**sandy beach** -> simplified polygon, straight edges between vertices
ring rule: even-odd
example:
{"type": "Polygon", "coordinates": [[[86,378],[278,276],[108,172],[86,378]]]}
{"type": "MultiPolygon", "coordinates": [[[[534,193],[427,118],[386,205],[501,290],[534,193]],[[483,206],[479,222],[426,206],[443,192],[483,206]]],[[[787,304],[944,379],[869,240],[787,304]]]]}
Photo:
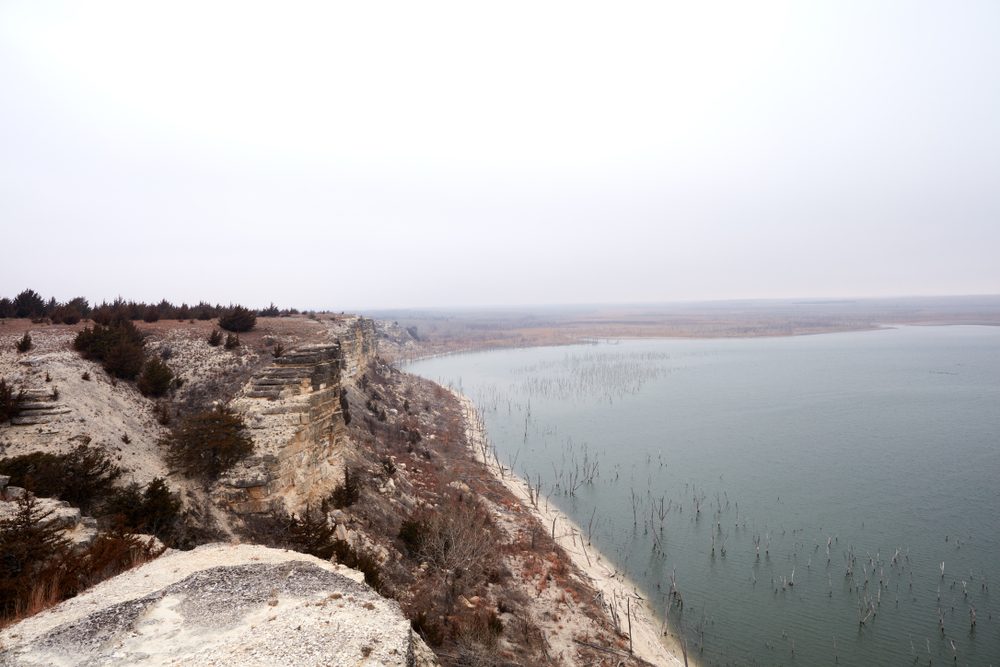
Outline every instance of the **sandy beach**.
{"type": "Polygon", "coordinates": [[[653,664],[666,667],[670,666],[697,665],[689,656],[685,662],[679,637],[657,619],[656,614],[634,584],[618,570],[594,547],[586,545],[586,536],[577,524],[543,497],[532,503],[529,488],[522,479],[484,453],[489,451],[488,440],[473,402],[461,393],[453,391],[463,407],[469,445],[474,456],[488,468],[492,475],[519,499],[525,509],[553,534],[556,542],[565,550],[575,565],[590,581],[595,589],[602,594],[611,615],[616,618],[623,631],[631,636],[632,649],[635,655],[653,664]]]}

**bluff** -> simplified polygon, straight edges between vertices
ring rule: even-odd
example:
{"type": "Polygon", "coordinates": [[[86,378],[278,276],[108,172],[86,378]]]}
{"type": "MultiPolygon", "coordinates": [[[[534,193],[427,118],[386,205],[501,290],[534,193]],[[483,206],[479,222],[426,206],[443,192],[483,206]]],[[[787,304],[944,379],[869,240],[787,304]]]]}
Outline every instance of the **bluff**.
{"type": "Polygon", "coordinates": [[[229,405],[244,417],[251,431],[255,447],[254,455],[239,463],[222,477],[213,489],[213,499],[238,514],[264,513],[276,509],[297,512],[307,505],[318,505],[343,478],[344,454],[350,444],[345,429],[346,421],[341,398],[345,391],[344,382],[357,376],[377,354],[377,340],[373,321],[356,316],[331,327],[330,335],[335,342],[300,346],[275,358],[273,363],[256,373],[244,389],[229,405]]]}

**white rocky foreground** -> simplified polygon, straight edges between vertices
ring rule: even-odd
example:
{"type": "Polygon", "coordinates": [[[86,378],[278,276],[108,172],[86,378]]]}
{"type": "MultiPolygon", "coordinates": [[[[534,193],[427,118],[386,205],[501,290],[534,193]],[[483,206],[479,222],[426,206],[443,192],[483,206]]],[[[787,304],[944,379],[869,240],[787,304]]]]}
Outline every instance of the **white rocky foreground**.
{"type": "Polygon", "coordinates": [[[427,652],[394,602],[384,599],[364,584],[362,574],[300,553],[249,545],[207,545],[188,552],[173,552],[96,586],[81,595],[0,632],[0,665],[330,665],[414,665],[414,654],[427,652]]]}

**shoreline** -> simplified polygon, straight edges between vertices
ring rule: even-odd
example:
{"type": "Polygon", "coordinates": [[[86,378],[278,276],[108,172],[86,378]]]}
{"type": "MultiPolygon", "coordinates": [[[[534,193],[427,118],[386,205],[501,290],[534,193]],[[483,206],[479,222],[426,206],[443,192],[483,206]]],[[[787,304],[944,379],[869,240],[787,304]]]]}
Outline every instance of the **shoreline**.
{"type": "Polygon", "coordinates": [[[530,340],[508,345],[477,345],[473,343],[466,347],[409,356],[400,356],[391,358],[391,362],[401,369],[411,364],[438,358],[474,353],[537,348],[564,347],[578,345],[590,345],[613,341],[640,341],[653,340],[662,341],[685,340],[740,340],[788,338],[846,333],[856,333],[889,330],[909,326],[1000,326],[1000,323],[966,323],[962,322],[948,323],[877,323],[870,326],[835,328],[813,331],[772,333],[703,335],[687,333],[663,333],[616,335],[594,335],[584,334],[568,340],[551,342],[530,340]]]}
{"type": "Polygon", "coordinates": [[[646,599],[638,593],[638,587],[622,573],[610,566],[610,561],[594,547],[587,547],[582,529],[569,517],[560,510],[547,502],[536,506],[530,502],[531,494],[526,483],[517,475],[503,467],[495,460],[484,459],[484,445],[488,439],[480,423],[475,406],[471,399],[456,390],[448,388],[462,406],[468,444],[475,459],[484,464],[493,477],[518,498],[525,510],[537,519],[543,527],[554,532],[555,541],[563,548],[573,563],[589,580],[592,586],[604,597],[607,613],[612,617],[617,616],[624,632],[631,624],[631,641],[633,653],[638,657],[657,666],[670,667],[697,666],[696,662],[684,656],[679,638],[665,623],[661,623],[646,599]]]}

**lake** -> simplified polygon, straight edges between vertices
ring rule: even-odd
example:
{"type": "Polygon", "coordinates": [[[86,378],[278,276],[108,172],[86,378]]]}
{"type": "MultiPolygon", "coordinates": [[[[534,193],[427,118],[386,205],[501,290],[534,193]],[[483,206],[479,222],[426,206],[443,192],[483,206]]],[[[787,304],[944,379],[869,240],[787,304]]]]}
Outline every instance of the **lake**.
{"type": "Polygon", "coordinates": [[[918,327],[782,338],[628,340],[559,347],[502,350],[448,356],[413,362],[405,369],[462,391],[477,404],[499,457],[523,477],[540,482],[544,495],[577,521],[594,545],[631,576],[704,664],[829,665],[1000,664],[1000,327],[918,327]]]}

